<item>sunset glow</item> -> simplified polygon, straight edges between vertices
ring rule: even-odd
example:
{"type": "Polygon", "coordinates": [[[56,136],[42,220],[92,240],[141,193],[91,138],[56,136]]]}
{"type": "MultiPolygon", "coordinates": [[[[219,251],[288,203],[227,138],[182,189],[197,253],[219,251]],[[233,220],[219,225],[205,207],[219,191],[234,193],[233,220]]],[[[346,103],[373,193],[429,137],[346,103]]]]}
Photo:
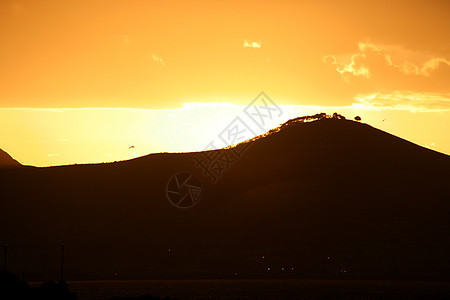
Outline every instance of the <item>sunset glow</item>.
{"type": "Polygon", "coordinates": [[[298,116],[323,112],[331,114],[335,111],[351,119],[359,114],[363,122],[426,147],[450,154],[450,44],[448,11],[450,7],[448,1],[377,1],[372,3],[352,1],[81,1],[5,1],[0,3],[0,31],[2,38],[0,53],[0,147],[22,163],[37,166],[118,161],[157,152],[201,151],[263,90],[284,112],[267,129],[298,116]]]}

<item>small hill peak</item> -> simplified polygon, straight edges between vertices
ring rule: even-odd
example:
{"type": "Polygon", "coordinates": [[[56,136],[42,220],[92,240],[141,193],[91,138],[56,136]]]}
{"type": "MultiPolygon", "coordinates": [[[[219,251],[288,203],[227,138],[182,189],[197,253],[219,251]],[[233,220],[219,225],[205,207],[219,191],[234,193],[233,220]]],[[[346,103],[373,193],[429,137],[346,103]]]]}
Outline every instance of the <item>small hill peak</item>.
{"type": "Polygon", "coordinates": [[[21,166],[21,164],[10,156],[8,153],[0,149],[0,167],[7,166],[21,166]]]}

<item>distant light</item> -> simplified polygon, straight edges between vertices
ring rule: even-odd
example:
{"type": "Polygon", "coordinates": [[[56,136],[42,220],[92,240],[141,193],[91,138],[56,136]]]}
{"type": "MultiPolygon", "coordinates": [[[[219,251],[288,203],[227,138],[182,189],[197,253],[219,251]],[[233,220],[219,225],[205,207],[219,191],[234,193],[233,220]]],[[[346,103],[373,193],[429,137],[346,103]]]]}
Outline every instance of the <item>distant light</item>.
{"type": "Polygon", "coordinates": [[[283,266],[281,270],[284,271],[285,269],[283,266]]]}
{"type": "Polygon", "coordinates": [[[292,271],[295,269],[292,267],[291,270],[292,271]]]}
{"type": "Polygon", "coordinates": [[[264,257],[266,256],[262,256],[262,259],[266,258],[264,257]]]}
{"type": "Polygon", "coordinates": [[[330,260],[330,257],[328,255],[327,259],[330,260]]]}
{"type": "Polygon", "coordinates": [[[270,271],[271,269],[272,268],[268,267],[267,270],[270,271]]]}

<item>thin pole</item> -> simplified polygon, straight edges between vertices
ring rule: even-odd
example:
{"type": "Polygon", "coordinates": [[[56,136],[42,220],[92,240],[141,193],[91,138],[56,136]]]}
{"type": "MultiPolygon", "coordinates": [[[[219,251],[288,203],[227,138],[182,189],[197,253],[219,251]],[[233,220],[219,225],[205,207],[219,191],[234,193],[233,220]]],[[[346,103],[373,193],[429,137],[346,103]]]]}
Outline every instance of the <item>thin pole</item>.
{"type": "Polygon", "coordinates": [[[63,281],[64,279],[64,243],[62,243],[61,246],[61,255],[62,253],[61,258],[61,279],[59,280],[63,281]]]}

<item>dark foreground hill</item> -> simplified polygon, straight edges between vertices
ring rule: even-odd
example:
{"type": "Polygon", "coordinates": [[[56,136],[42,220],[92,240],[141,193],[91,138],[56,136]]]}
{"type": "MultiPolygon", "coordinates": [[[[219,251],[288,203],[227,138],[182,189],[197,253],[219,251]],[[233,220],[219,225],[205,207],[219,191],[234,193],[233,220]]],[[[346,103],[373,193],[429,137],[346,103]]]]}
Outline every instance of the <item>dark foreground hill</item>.
{"type": "MultiPolygon", "coordinates": [[[[289,123],[273,134],[230,149],[198,153],[170,154],[155,154],[121,163],[43,168],[26,167],[0,170],[0,242],[9,243],[8,267],[18,273],[24,268],[29,279],[57,279],[60,266],[59,244],[64,241],[66,252],[66,279],[152,278],[289,277],[311,278],[450,279],[450,158],[446,155],[426,149],[367,125],[345,120],[324,119],[307,123],[289,123]],[[188,209],[179,209],[168,201],[166,194],[169,178],[181,171],[193,173],[203,184],[203,195],[197,205],[188,209]],[[221,172],[221,177],[214,183],[212,179],[221,172]]],[[[182,191],[191,196],[197,190],[182,191]]]]}
{"type": "Polygon", "coordinates": [[[9,166],[20,166],[21,164],[17,161],[12,158],[9,154],[4,151],[0,149],[0,167],[9,166]]]}

